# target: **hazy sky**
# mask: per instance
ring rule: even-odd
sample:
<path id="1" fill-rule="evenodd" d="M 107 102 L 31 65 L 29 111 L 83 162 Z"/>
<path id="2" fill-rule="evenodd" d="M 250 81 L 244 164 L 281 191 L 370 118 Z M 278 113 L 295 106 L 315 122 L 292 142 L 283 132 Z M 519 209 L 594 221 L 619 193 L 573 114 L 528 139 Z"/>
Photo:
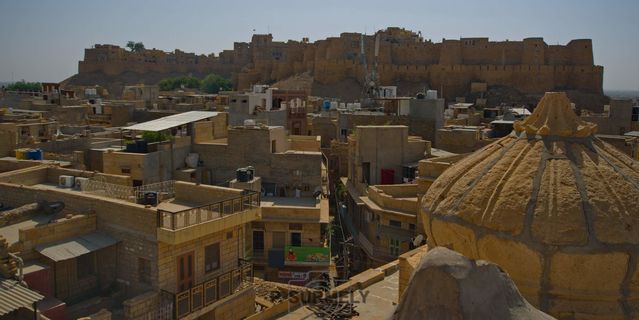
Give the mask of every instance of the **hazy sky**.
<path id="1" fill-rule="evenodd" d="M 52 0 L 48 1 L 0 0 L 0 82 L 24 79 L 28 81 L 61 81 L 77 72 L 77 63 L 83 56 L 84 49 L 98 43 L 108 43 L 123 46 L 129 40 L 142 41 L 147 48 L 156 48 L 168 51 L 178 48 L 184 51 L 206 54 L 232 48 L 234 41 L 249 41 L 254 28 L 257 33 L 272 33 L 276 41 L 308 37 L 313 41 L 344 32 L 372 32 L 388 26 L 397 26 L 421 32 L 425 38 L 439 42 L 443 38 L 488 37 L 492 40 L 520 40 L 525 37 L 542 36 L 548 44 L 565 44 L 572 39 L 592 37 L 595 63 L 604 66 L 604 89 L 639 89 L 639 0 L 575 1 L 516 1 L 496 0 L 472 1 L 399 1 L 356 0 L 228 1 L 197 0 L 190 1 L 94 0 Z"/>

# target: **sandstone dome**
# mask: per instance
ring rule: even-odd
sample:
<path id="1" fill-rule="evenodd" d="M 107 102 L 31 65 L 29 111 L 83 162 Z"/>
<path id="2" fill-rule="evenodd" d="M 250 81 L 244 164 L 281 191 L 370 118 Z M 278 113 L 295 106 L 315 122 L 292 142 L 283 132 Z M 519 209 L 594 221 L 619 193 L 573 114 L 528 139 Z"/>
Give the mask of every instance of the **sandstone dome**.
<path id="1" fill-rule="evenodd" d="M 531 116 L 515 125 L 512 133 L 470 155 L 447 170 L 436 180 L 422 199 L 421 214 L 430 247 L 446 246 L 474 259 L 483 259 L 495 262 L 508 272 L 526 299 L 542 310 L 560 318 L 578 318 L 599 319 L 630 318 L 639 314 L 639 270 L 637 263 L 639 256 L 639 164 L 631 158 L 594 136 L 596 125 L 583 121 L 575 115 L 564 93 L 546 93 Z"/>

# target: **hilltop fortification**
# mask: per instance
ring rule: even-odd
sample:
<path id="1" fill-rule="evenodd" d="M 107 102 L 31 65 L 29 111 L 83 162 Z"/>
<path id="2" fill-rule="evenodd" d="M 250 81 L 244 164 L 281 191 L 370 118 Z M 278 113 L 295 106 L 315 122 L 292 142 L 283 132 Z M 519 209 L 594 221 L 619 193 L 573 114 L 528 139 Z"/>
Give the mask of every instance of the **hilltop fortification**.
<path id="1" fill-rule="evenodd" d="M 405 83 L 419 83 L 443 92 L 444 96 L 450 98 L 465 94 L 469 89 L 471 82 L 486 82 L 489 86 L 494 85 L 511 87 L 525 94 L 532 94 L 555 90 L 571 90 L 602 95 L 603 67 L 593 64 L 592 40 L 588 39 L 571 40 L 567 45 L 549 45 L 541 38 L 527 38 L 520 41 L 491 41 L 487 38 L 444 39 L 439 43 L 426 40 L 418 33 L 399 28 L 388 28 L 373 35 L 363 35 L 359 33 L 343 33 L 339 36 L 311 42 L 306 37 L 301 41 L 274 42 L 272 35 L 254 34 L 250 43 L 236 41 L 232 50 L 224 50 L 218 55 L 197 55 L 180 51 L 168 52 L 149 48 L 141 53 L 133 53 L 115 45 L 97 45 L 85 51 L 84 60 L 79 62 L 79 74 L 103 74 L 109 76 L 117 76 L 123 74 L 175 74 L 182 73 L 205 74 L 213 72 L 232 79 L 236 89 L 244 89 L 255 83 L 274 83 L 298 74 L 306 73 L 312 75 L 314 82 L 324 86 L 339 83 L 344 80 L 363 82 L 366 74 L 361 55 L 363 45 L 369 72 L 376 61 L 381 85 L 395 85 Z M 377 35 L 379 39 L 378 57 L 374 56 Z"/>

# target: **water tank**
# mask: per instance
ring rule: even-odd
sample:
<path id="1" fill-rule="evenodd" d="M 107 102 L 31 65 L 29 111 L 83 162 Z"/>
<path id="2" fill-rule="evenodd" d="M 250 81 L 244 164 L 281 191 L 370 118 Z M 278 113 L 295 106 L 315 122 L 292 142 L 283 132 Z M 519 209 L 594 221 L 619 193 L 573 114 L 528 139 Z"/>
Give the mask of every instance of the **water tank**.
<path id="1" fill-rule="evenodd" d="M 432 99 L 437 99 L 437 91 L 435 90 L 427 90 L 426 97 L 428 99 L 434 100 Z"/>
<path id="2" fill-rule="evenodd" d="M 246 182 L 250 181 L 248 172 L 246 168 L 240 168 L 236 170 L 236 178 L 237 182 Z"/>
<path id="3" fill-rule="evenodd" d="M 244 121 L 244 126 L 255 126 L 256 124 L 255 120 L 253 119 L 247 119 L 245 120 Z"/>
<path id="4" fill-rule="evenodd" d="M 143 193 L 143 204 L 146 205 L 157 206 L 159 198 L 158 192 L 154 191 L 148 191 Z"/>
<path id="5" fill-rule="evenodd" d="M 248 181 L 250 181 L 254 179 L 255 174 L 255 170 L 253 166 L 250 166 L 246 167 L 246 168 L 248 176 Z"/>
<path id="6" fill-rule="evenodd" d="M 196 168 L 199 162 L 199 155 L 196 153 L 189 153 L 185 159 L 185 163 L 187 167 L 192 168 Z"/>
<path id="7" fill-rule="evenodd" d="M 146 140 L 140 139 L 135 141 L 137 152 L 145 153 L 148 152 L 148 144 Z"/>
<path id="8" fill-rule="evenodd" d="M 128 152 L 138 152 L 137 145 L 136 143 L 132 142 L 128 143 L 126 145 L 125 151 Z"/>
<path id="9" fill-rule="evenodd" d="M 27 156 L 29 160 L 42 160 L 43 158 L 43 151 L 40 149 L 29 149 L 27 153 Z"/>
<path id="10" fill-rule="evenodd" d="M 323 103 L 323 108 L 326 112 L 327 111 L 331 109 L 331 102 L 328 100 L 324 100 Z"/>
<path id="11" fill-rule="evenodd" d="M 28 149 L 17 149 L 15 150 L 16 154 L 16 159 L 21 160 L 27 160 L 28 158 Z"/>

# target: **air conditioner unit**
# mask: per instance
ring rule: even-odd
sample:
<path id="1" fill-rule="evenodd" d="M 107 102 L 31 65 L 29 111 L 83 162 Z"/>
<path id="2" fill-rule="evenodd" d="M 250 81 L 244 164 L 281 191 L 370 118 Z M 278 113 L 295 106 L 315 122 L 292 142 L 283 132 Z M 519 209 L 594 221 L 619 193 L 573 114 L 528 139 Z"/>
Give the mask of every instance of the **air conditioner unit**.
<path id="1" fill-rule="evenodd" d="M 89 180 L 89 178 L 83 177 L 76 177 L 74 183 L 74 188 L 78 190 L 82 190 L 82 188 L 86 182 L 87 183 Z"/>
<path id="2" fill-rule="evenodd" d="M 59 177 L 59 186 L 62 187 L 66 188 L 70 188 L 74 186 L 74 182 L 75 178 L 74 176 L 62 175 L 60 176 Z"/>

